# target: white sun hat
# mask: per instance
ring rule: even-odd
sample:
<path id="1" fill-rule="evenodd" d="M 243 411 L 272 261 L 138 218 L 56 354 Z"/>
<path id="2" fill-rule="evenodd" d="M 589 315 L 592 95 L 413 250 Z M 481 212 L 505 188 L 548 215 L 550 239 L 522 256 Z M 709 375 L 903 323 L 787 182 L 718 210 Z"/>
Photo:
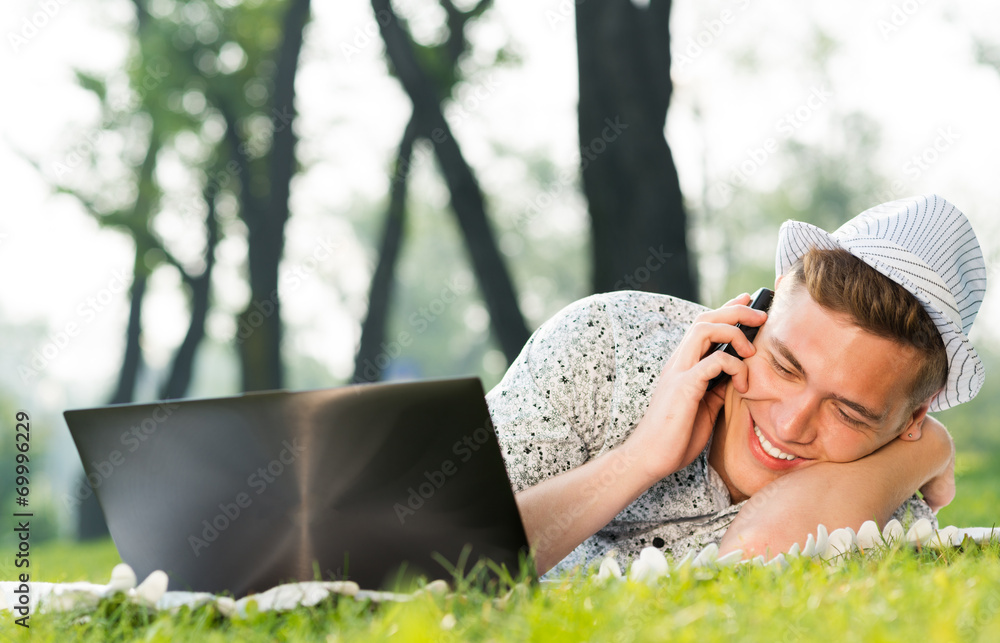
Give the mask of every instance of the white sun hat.
<path id="1" fill-rule="evenodd" d="M 887 202 L 864 211 L 831 233 L 805 222 L 787 221 L 780 227 L 776 259 L 776 274 L 782 275 L 811 248 L 832 249 L 843 248 L 904 287 L 920 301 L 941 334 L 948 357 L 948 378 L 944 389 L 931 400 L 930 411 L 940 411 L 970 400 L 978 393 L 985 379 L 983 364 L 967 336 L 979 309 L 986 287 L 986 269 L 979 243 L 971 224 L 962 212 L 941 196 L 930 194 Z"/>

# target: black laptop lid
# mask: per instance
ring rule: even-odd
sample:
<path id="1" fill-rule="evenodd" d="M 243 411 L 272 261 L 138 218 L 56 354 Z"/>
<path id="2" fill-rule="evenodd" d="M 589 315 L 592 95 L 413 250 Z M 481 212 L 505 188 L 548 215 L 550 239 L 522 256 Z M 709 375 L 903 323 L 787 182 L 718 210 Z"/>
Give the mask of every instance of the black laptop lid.
<path id="1" fill-rule="evenodd" d="M 455 565 L 466 547 L 471 547 L 467 566 L 483 556 L 517 573 L 519 553 L 527 553 L 526 539 L 478 378 L 413 382 L 368 384 L 305 392 L 267 392 L 227 398 L 123 405 L 68 411 L 64 414 L 123 561 L 132 566 L 140 579 L 158 568 L 168 572 L 171 590 L 227 591 L 240 596 L 292 580 L 349 579 L 371 589 L 390 586 L 404 562 L 406 571 L 449 580 L 452 576 L 432 555 L 436 552 Z"/>

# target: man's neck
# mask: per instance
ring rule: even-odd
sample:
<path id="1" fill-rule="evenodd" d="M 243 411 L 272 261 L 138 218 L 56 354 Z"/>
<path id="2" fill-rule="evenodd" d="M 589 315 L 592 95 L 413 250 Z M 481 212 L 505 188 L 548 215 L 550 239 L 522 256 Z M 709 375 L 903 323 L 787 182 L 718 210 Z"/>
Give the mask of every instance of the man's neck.
<path id="1" fill-rule="evenodd" d="M 729 492 L 731 503 L 735 504 L 749 498 L 734 486 L 725 469 L 724 462 L 725 440 L 725 431 L 722 430 L 725 424 L 726 410 L 724 405 L 717 418 L 712 434 L 708 457 L 709 466 L 713 468 L 725 484 Z"/>

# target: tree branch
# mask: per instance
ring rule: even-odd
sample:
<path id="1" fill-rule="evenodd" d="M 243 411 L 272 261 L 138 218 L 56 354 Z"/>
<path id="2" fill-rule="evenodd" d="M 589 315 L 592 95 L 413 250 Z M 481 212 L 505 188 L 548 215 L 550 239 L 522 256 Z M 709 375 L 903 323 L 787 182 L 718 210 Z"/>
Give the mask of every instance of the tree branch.
<path id="1" fill-rule="evenodd" d="M 530 334 L 520 311 L 509 273 L 500 255 L 487 218 L 480 188 L 442 112 L 435 89 L 416 59 L 413 44 L 388 0 L 371 0 L 376 16 L 389 15 L 389 20 L 378 20 L 388 57 L 412 103 L 422 131 L 434 142 L 436 156 L 450 192 L 452 206 L 465 239 L 471 262 L 482 290 L 496 336 L 508 361 L 513 362 Z"/>

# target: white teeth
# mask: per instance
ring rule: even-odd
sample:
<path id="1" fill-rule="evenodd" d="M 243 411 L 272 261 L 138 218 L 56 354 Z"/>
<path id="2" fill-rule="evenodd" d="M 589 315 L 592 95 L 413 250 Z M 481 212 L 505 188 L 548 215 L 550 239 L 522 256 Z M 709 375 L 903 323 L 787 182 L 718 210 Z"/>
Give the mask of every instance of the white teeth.
<path id="1" fill-rule="evenodd" d="M 754 431 L 764 451 L 773 457 L 778 459 L 793 460 L 797 459 L 797 456 L 785 453 L 773 446 L 764 436 L 756 425 L 754 427 Z"/>

